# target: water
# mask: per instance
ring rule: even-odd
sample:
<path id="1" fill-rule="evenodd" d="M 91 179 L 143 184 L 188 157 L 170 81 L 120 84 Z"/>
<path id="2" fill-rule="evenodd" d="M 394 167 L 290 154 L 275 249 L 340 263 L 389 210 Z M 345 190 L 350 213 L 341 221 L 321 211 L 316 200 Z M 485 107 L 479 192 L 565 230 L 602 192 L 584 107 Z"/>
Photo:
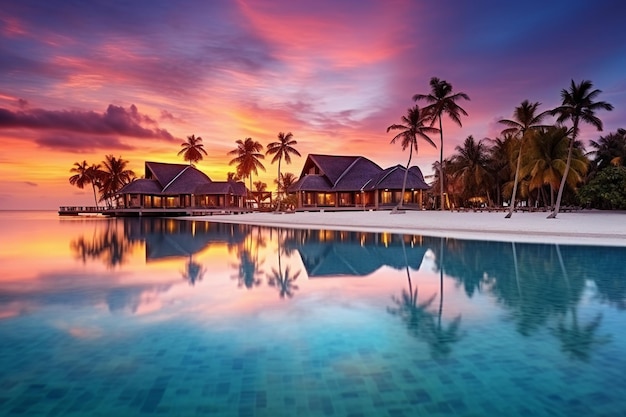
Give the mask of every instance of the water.
<path id="1" fill-rule="evenodd" d="M 307 231 L 157 219 L 58 218 L 53 212 L 0 212 L 0 415 L 85 416 L 133 416 L 137 415 L 202 416 L 617 416 L 626 414 L 626 336 L 624 331 L 626 299 L 626 248 L 518 244 L 351 232 Z"/>

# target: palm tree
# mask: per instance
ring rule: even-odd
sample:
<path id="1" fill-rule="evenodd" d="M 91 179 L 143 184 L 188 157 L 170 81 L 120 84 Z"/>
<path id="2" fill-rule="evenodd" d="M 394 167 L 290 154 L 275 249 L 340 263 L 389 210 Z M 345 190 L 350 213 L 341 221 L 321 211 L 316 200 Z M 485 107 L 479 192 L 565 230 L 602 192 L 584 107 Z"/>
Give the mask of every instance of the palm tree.
<path id="1" fill-rule="evenodd" d="M 241 177 L 245 178 L 247 176 L 249 177 L 250 185 L 250 190 L 252 190 L 252 173 L 258 174 L 258 170 L 259 168 L 265 171 L 265 168 L 259 159 L 264 159 L 264 155 L 260 152 L 263 150 L 263 145 L 251 138 L 247 138 L 243 140 L 236 140 L 237 148 L 227 153 L 230 155 L 236 155 L 229 163 L 229 165 L 237 164 L 237 174 Z"/>
<path id="2" fill-rule="evenodd" d="M 537 110 L 541 103 L 537 102 L 530 103 L 528 100 L 524 100 L 520 105 L 514 109 L 514 119 L 503 119 L 498 122 L 507 126 L 502 132 L 503 135 L 519 135 L 520 139 L 514 182 L 509 211 L 505 218 L 511 218 L 515 205 L 519 175 L 522 153 L 526 136 L 526 132 L 532 129 L 536 129 L 542 127 L 540 124 L 542 121 L 550 112 L 546 111 L 537 114 Z"/>
<path id="3" fill-rule="evenodd" d="M 601 90 L 593 89 L 592 81 L 584 80 L 577 85 L 572 78 L 569 90 L 564 89 L 561 91 L 562 105 L 551 111 L 552 115 L 557 116 L 557 122 L 562 123 L 567 120 L 572 120 L 571 136 L 569 144 L 567 160 L 564 172 L 559 188 L 556 204 L 554 210 L 547 218 L 554 218 L 558 215 L 563 191 L 566 183 L 571 163 L 572 155 L 574 147 L 579 131 L 579 126 L 580 122 L 584 122 L 596 127 L 598 131 L 602 131 L 603 123 L 594 113 L 598 110 L 604 110 L 611 111 L 614 107 L 610 104 L 603 101 L 594 101 L 601 92 Z"/>
<path id="4" fill-rule="evenodd" d="M 301 156 L 301 155 L 294 147 L 297 143 L 297 141 L 293 139 L 293 134 L 290 132 L 287 133 L 279 132 L 277 142 L 273 142 L 267 145 L 266 155 L 274 155 L 271 163 L 278 161 L 278 169 L 277 182 L 280 183 L 281 175 L 281 160 L 284 158 L 287 164 L 291 164 L 291 154 Z M 280 211 L 280 206 L 281 202 L 280 195 L 280 187 L 277 188 L 278 199 L 276 211 Z"/>
<path id="5" fill-rule="evenodd" d="M 489 150 L 484 140 L 476 142 L 474 138 L 470 134 L 465 140 L 462 146 L 455 146 L 456 154 L 451 158 L 450 169 L 453 171 L 452 176 L 460 181 L 464 190 L 465 198 L 478 196 L 476 195 L 485 190 L 487 199 L 490 205 L 491 199 L 489 193 L 491 176 L 487 168 L 489 160 Z"/>
<path id="6" fill-rule="evenodd" d="M 103 160 L 102 179 L 102 198 L 109 200 L 110 205 L 110 201 L 117 191 L 118 191 L 125 185 L 131 182 L 135 177 L 135 172 L 127 168 L 129 161 L 122 159 L 122 157 L 116 158 L 112 155 L 106 155 L 104 162 Z"/>
<path id="7" fill-rule="evenodd" d="M 500 137 L 493 139 L 487 139 L 490 144 L 487 168 L 494 180 L 495 184 L 494 192 L 496 196 L 495 200 L 498 205 L 502 205 L 503 195 L 511 194 L 511 181 L 513 162 L 513 153 L 517 152 L 515 140 L 509 133 Z"/>
<path id="8" fill-rule="evenodd" d="M 85 159 L 82 163 L 74 162 L 74 167 L 70 169 L 70 173 L 75 173 L 69 179 L 70 184 L 76 186 L 82 190 L 86 184 L 91 184 L 92 186 L 96 208 L 98 208 L 98 204 L 96 192 L 96 186 L 99 183 L 98 178 L 101 173 L 100 166 L 99 164 L 92 164 L 90 167 Z"/>
<path id="9" fill-rule="evenodd" d="M 287 193 L 289 188 L 295 183 L 296 183 L 298 179 L 295 174 L 288 172 L 280 175 L 279 179 L 275 180 L 278 190 L 283 193 Z"/>
<path id="10" fill-rule="evenodd" d="M 261 202 L 264 198 L 263 194 L 265 193 L 267 188 L 267 184 L 265 182 L 259 181 L 255 181 L 254 184 L 256 196 L 255 199 L 260 208 Z"/>
<path id="11" fill-rule="evenodd" d="M 386 131 L 401 131 L 395 136 L 394 136 L 390 143 L 394 144 L 396 140 L 401 139 L 402 150 L 410 149 L 409 157 L 404 175 L 401 197 L 399 202 L 392 213 L 395 213 L 402 209 L 407 178 L 408 173 L 412 156 L 413 149 L 418 153 L 418 137 L 429 143 L 434 147 L 436 147 L 433 141 L 429 138 L 428 133 L 436 133 L 438 129 L 423 125 L 430 120 L 430 114 L 422 110 L 417 105 L 407 110 L 407 115 L 402 117 L 402 124 L 394 124 L 389 126 Z"/>
<path id="12" fill-rule="evenodd" d="M 626 161 L 626 130 L 622 129 L 618 129 L 616 133 L 611 133 L 605 136 L 601 136 L 597 141 L 591 140 L 590 145 L 594 150 L 588 153 L 588 155 L 593 155 L 598 170 L 601 170 L 612 165 L 616 166 L 623 165 Z"/>
<path id="13" fill-rule="evenodd" d="M 565 177 L 565 161 L 568 157 L 568 143 L 570 139 L 566 128 L 559 128 L 551 127 L 538 132 L 532 132 L 528 138 L 527 148 L 524 154 L 520 171 L 522 177 L 529 176 L 529 190 L 541 189 L 544 185 L 550 186 L 550 206 L 553 206 L 554 190 L 559 184 L 561 177 L 566 178 L 572 189 L 580 182 L 587 169 L 588 161 L 581 151 L 578 143 L 574 146 L 573 156 L 570 162 L 573 169 Z"/>
<path id="14" fill-rule="evenodd" d="M 196 137 L 192 134 L 192 135 L 187 137 L 187 141 L 182 143 L 181 144 L 182 149 L 178 152 L 177 156 L 182 154 L 185 161 L 189 161 L 189 164 L 192 165 L 203 159 L 203 155 L 208 155 L 202 143 L 202 137 Z"/>
<path id="15" fill-rule="evenodd" d="M 438 119 L 439 123 L 440 143 L 440 152 L 439 167 L 443 170 L 443 139 L 442 116 L 445 112 L 452 120 L 460 126 L 462 126 L 460 115 L 468 116 L 467 112 L 455 102 L 461 99 L 470 100 L 469 96 L 463 92 L 452 94 L 452 85 L 446 81 L 433 76 L 430 81 L 431 90 L 430 94 L 416 94 L 412 97 L 414 101 L 423 100 L 431 104 L 424 109 L 433 116 L 431 125 Z M 443 186 L 443 182 L 440 182 L 440 188 L 441 210 L 444 210 L 444 200 L 443 196 L 444 192 Z M 440 178 L 444 178 L 444 174 L 440 174 Z"/>

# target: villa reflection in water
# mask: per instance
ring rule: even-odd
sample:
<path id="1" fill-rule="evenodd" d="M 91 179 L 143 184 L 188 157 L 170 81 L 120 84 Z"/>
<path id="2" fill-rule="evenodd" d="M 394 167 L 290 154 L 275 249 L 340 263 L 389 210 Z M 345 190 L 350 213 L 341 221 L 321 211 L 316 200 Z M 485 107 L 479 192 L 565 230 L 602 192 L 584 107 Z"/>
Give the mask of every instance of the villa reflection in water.
<path id="1" fill-rule="evenodd" d="M 74 254 L 84 262 L 100 261 L 112 269 L 123 265 L 131 252 L 144 246 L 146 263 L 166 259 L 181 262 L 181 277 L 193 285 L 202 280 L 215 266 L 195 261 L 195 255 L 216 246 L 225 246 L 235 261 L 223 259 L 239 288 L 251 289 L 263 286 L 276 288 L 280 298 L 293 298 L 299 289 L 298 282 L 304 279 L 366 277 L 384 268 L 402 271 L 407 280 L 397 295 L 392 295 L 387 311 L 405 322 L 411 334 L 427 339 L 435 354 L 444 355 L 450 352 L 450 346 L 461 338 L 461 312 L 445 318 L 446 302 L 445 282 L 454 282 L 454 288 L 462 288 L 468 300 L 478 293 L 491 295 L 507 312 L 510 322 L 521 335 L 528 336 L 548 326 L 561 343 L 562 350 L 574 358 L 586 360 L 595 345 L 609 342 L 610 338 L 598 333 L 603 314 L 597 313 L 582 320 L 578 316 L 578 308 L 590 287 L 594 288 L 594 297 L 620 310 L 626 308 L 626 268 L 624 248 L 479 241 L 397 234 L 341 231 L 284 229 L 232 224 L 168 219 L 112 219 L 97 233 L 77 237 L 70 243 Z M 419 290 L 420 282 L 411 277 L 424 265 L 425 259 L 440 281 L 437 290 L 424 295 Z M 127 288 L 123 291 L 112 291 L 107 297 L 111 310 L 132 301 L 134 290 Z M 153 288 L 167 291 L 169 285 Z M 293 263 L 294 254 L 302 261 Z M 267 262 L 268 255 L 274 257 L 273 262 Z"/>

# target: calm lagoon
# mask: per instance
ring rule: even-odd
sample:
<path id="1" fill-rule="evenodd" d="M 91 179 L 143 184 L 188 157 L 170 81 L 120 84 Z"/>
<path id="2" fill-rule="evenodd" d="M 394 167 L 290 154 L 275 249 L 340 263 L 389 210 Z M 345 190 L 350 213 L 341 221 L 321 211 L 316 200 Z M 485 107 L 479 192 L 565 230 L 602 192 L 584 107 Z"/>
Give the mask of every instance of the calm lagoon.
<path id="1" fill-rule="evenodd" d="M 53 212 L 0 212 L 0 415 L 77 416 L 193 415 L 246 416 L 613 416 L 626 415 L 626 247 L 532 244 L 463 240 L 411 235 L 286 229 L 165 219 L 58 218 Z"/>

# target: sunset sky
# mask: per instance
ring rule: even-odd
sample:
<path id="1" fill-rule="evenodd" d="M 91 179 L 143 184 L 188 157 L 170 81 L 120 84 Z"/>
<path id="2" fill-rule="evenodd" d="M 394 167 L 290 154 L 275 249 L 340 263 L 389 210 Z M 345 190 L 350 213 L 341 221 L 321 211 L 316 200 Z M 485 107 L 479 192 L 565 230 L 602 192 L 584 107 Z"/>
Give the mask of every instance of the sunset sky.
<path id="1" fill-rule="evenodd" d="M 408 156 L 399 145 L 390 145 L 386 127 L 401 120 L 416 93 L 428 93 L 432 75 L 451 82 L 455 92 L 466 92 L 472 101 L 460 103 L 469 114 L 460 128 L 450 122 L 444 123 L 445 157 L 470 134 L 477 139 L 499 135 L 498 119 L 511 117 L 514 107 L 526 99 L 541 102 L 543 111 L 560 104 L 560 90 L 587 78 L 602 92 L 599 98 L 614 105 L 614 111 L 598 113 L 604 122 L 604 134 L 585 127 L 580 136 L 585 142 L 626 126 L 626 46 L 624 31 L 626 12 L 621 0 L 574 1 L 570 0 L 511 2 L 484 0 L 465 1 L 381 0 L 252 1 L 218 0 L 84 1 L 22 0 L 3 2 L 0 11 L 0 209 L 56 209 L 60 205 L 93 205 L 91 189 L 80 190 L 68 184 L 69 170 L 76 161 L 101 162 L 108 153 L 127 159 L 138 175 L 143 175 L 144 160 L 185 163 L 177 154 L 186 135 L 201 136 L 209 155 L 197 166 L 215 180 L 223 180 L 234 167 L 227 165 L 236 140 L 251 137 L 265 145 L 275 140 L 278 132 L 292 132 L 303 156 L 281 169 L 299 175 L 307 153 L 366 156 L 383 167 L 405 162 Z M 429 175 L 439 150 L 422 143 L 415 162 Z M 273 188 L 277 167 L 266 160 L 260 178 Z"/>

